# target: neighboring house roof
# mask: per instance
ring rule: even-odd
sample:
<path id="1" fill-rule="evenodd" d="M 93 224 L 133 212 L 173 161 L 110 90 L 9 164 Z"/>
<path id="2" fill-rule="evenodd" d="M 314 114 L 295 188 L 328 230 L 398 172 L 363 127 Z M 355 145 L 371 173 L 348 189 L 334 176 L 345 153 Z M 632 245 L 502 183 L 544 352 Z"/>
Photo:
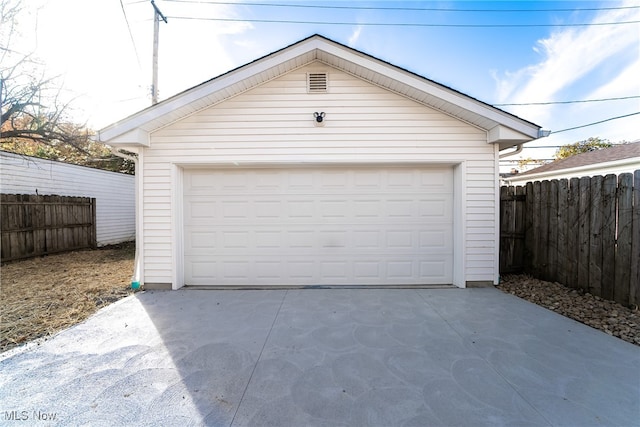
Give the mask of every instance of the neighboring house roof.
<path id="1" fill-rule="evenodd" d="M 633 169 L 640 169 L 640 140 L 631 143 L 616 145 L 605 149 L 601 149 L 571 156 L 564 159 L 555 161 L 541 166 L 523 173 L 506 178 L 511 181 L 534 181 L 540 179 L 546 179 L 560 177 L 566 177 L 569 175 L 578 177 L 583 176 L 599 175 L 609 173 L 619 173 L 620 168 L 631 171 Z"/>
<path id="2" fill-rule="evenodd" d="M 488 142 L 497 143 L 503 149 L 539 138 L 540 126 L 520 118 L 455 90 L 319 35 L 314 35 L 305 39 L 203 83 L 132 115 L 99 131 L 98 140 L 116 145 L 149 146 L 148 134 L 167 125 L 260 85 L 301 66 L 317 61 L 348 73 L 371 83 L 389 90 L 475 126 L 488 132 Z"/>

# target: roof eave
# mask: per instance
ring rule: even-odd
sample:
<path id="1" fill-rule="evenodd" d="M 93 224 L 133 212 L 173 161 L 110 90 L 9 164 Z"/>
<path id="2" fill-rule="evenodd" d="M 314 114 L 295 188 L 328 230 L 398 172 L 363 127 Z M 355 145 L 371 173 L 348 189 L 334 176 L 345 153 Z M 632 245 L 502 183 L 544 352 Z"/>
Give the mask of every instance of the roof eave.
<path id="1" fill-rule="evenodd" d="M 582 172 L 591 172 L 600 169 L 614 168 L 629 165 L 640 165 L 640 157 L 633 157 L 611 161 L 578 166 L 569 168 L 557 169 L 535 173 L 534 172 L 516 175 L 510 178 L 511 181 L 538 181 L 550 178 L 559 175 L 564 175 L 568 174 L 578 176 Z"/>
<path id="2" fill-rule="evenodd" d="M 148 133 L 195 112 L 256 86 L 304 64 L 317 60 L 365 79 L 358 71 L 367 70 L 375 76 L 369 81 L 382 87 L 387 87 L 393 83 L 403 90 L 395 91 L 416 101 L 471 124 L 488 132 L 488 142 L 498 143 L 501 149 L 536 139 L 540 130 L 539 126 L 450 88 L 319 35 L 314 35 L 178 94 L 100 130 L 97 136 L 99 141 L 115 144 L 131 144 L 148 145 L 148 137 L 131 137 L 130 133 L 138 129 Z"/>

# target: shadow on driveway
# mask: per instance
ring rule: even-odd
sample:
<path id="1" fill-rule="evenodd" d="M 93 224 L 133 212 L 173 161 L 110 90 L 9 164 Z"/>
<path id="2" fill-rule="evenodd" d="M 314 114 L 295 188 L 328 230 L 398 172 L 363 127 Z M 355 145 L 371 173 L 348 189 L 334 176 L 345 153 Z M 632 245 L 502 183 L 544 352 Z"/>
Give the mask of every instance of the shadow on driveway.
<path id="1" fill-rule="evenodd" d="M 86 322 L 69 329 L 43 343 L 3 354 L 0 363 L 0 425 L 18 421 L 58 425 L 229 425 L 434 426 L 496 426 L 635 425 L 640 417 L 640 348 L 494 289 L 327 289 L 321 290 L 229 291 L 188 290 L 140 293 L 107 307 Z"/>

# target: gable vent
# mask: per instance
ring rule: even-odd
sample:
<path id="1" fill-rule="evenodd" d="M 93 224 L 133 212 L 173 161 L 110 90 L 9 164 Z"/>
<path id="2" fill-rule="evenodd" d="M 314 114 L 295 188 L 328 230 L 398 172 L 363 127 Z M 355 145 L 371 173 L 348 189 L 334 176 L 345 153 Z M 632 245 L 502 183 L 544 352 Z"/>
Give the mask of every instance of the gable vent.
<path id="1" fill-rule="evenodd" d="M 327 93 L 328 79 L 327 73 L 308 73 L 308 93 Z"/>

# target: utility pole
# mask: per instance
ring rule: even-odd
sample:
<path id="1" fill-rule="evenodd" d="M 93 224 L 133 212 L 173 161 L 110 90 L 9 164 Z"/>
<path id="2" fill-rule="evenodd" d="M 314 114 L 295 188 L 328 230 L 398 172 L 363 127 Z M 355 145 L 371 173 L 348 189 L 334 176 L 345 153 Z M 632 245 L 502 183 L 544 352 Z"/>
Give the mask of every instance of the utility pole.
<path id="1" fill-rule="evenodd" d="M 153 51 L 152 76 L 152 85 L 151 89 L 152 95 L 152 105 L 157 104 L 158 100 L 158 53 L 159 31 L 159 23 L 161 18 L 167 24 L 167 19 L 162 13 L 156 5 L 154 1 L 155 0 L 151 0 L 151 4 L 154 9 L 154 28 Z"/>

